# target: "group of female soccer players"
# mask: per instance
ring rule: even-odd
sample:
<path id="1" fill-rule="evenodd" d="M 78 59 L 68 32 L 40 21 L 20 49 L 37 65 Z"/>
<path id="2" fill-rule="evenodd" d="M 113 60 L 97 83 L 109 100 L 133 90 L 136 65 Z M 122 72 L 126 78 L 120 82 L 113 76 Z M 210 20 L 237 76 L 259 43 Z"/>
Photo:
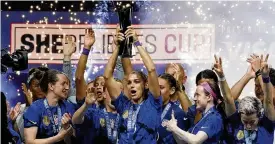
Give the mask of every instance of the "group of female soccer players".
<path id="1" fill-rule="evenodd" d="M 92 81 L 86 84 L 84 74 L 89 53 L 95 41 L 94 31 L 90 29 L 86 31 L 83 50 L 77 66 L 75 77 L 75 88 L 71 87 L 72 79 L 70 65 L 70 57 L 74 51 L 75 45 L 72 38 L 68 37 L 68 42 L 64 44 L 64 58 L 63 69 L 64 73 L 57 70 L 37 68 L 31 72 L 27 83 L 32 93 L 32 99 L 28 101 L 30 105 L 23 114 L 24 124 L 24 143 L 38 144 L 55 143 L 112 144 L 117 143 L 124 144 L 131 143 L 150 144 L 155 143 L 162 144 L 185 143 L 220 143 L 237 144 L 241 143 L 252 144 L 272 144 L 274 139 L 275 115 L 274 105 L 275 101 L 275 71 L 267 65 L 268 55 L 265 57 L 254 54 L 246 60 L 251 64 L 247 73 L 231 89 L 227 84 L 223 70 L 221 57 L 215 56 L 212 70 L 207 69 L 200 72 L 196 78 L 196 87 L 193 106 L 186 93 L 183 84 L 187 78 L 183 69 L 180 64 L 168 64 L 164 74 L 158 75 L 154 63 L 140 42 L 134 29 L 130 26 L 126 32 L 122 34 L 119 27 L 117 27 L 112 46 L 113 52 L 107 64 L 103 75 L 97 77 Z M 147 70 L 147 75 L 140 71 L 134 71 L 129 58 L 121 58 L 124 72 L 124 78 L 120 80 L 113 78 L 121 42 L 131 38 Z M 246 96 L 240 100 L 237 100 L 243 89 L 250 79 L 255 79 L 255 92 L 257 97 L 251 96 Z M 76 96 L 74 100 L 70 97 L 74 92 Z M 25 91 L 27 97 L 29 92 Z"/>

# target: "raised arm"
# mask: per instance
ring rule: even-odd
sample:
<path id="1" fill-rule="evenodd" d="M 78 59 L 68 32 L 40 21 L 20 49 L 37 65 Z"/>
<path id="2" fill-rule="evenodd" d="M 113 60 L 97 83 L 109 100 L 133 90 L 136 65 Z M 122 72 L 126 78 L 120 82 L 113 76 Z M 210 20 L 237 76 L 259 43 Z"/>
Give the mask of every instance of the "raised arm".
<path id="1" fill-rule="evenodd" d="M 186 94 L 185 91 L 181 90 L 176 93 L 178 95 L 178 99 L 184 112 L 188 112 L 188 109 L 192 104 L 190 100 Z"/>
<path id="2" fill-rule="evenodd" d="M 242 91 L 247 84 L 251 79 L 255 78 L 255 72 L 253 70 L 251 64 L 248 68 L 248 69 L 245 75 L 231 88 L 231 92 L 234 99 L 235 100 L 237 100 L 241 94 Z"/>
<path id="3" fill-rule="evenodd" d="M 85 98 L 87 86 L 84 78 L 84 74 L 88 57 L 90 50 L 95 41 L 95 37 L 94 32 L 92 29 L 87 29 L 85 33 L 84 46 L 83 51 L 78 62 L 78 63 L 75 75 L 76 81 L 75 79 L 76 89 L 76 97 L 77 101 L 80 101 L 84 99 Z"/>
<path id="4" fill-rule="evenodd" d="M 139 42 L 137 34 L 133 28 L 134 27 L 129 26 L 127 31 L 125 32 L 126 36 L 126 38 L 128 38 L 132 37 L 134 42 L 133 43 L 137 48 L 139 52 L 143 62 L 148 72 L 148 83 L 149 89 L 152 94 L 155 97 L 153 98 L 158 98 L 160 95 L 160 88 L 158 84 L 158 77 L 157 75 L 155 66 L 150 56 L 149 55 L 141 45 L 141 43 Z"/>
<path id="5" fill-rule="evenodd" d="M 263 85 L 262 90 L 263 88 L 264 98 L 263 104 L 264 108 L 264 113 L 267 118 L 272 121 L 275 121 L 275 110 L 273 102 L 273 98 L 272 94 L 273 86 L 271 83 L 269 75 L 270 69 L 267 63 L 268 58 L 268 54 L 265 59 L 265 61 L 262 61 L 261 65 L 261 69 Z M 262 55 L 261 58 L 262 60 Z"/>
<path id="6" fill-rule="evenodd" d="M 84 117 L 85 113 L 90 105 L 94 104 L 96 102 L 96 98 L 97 99 L 95 94 L 94 93 L 94 89 L 92 88 L 88 90 L 88 94 L 85 99 L 85 103 L 75 112 L 72 118 L 72 123 L 75 124 L 82 124 L 84 121 Z"/>
<path id="7" fill-rule="evenodd" d="M 185 112 L 188 112 L 188 109 L 192 104 L 186 93 L 182 88 L 182 84 L 181 81 L 183 80 L 181 80 L 183 76 L 181 76 L 182 74 L 178 65 L 176 64 L 171 64 L 173 68 L 175 71 L 174 77 L 177 81 L 179 86 L 179 91 L 176 92 L 176 96 L 180 103 L 182 108 Z"/>
<path id="8" fill-rule="evenodd" d="M 67 75 L 70 81 L 70 87 L 68 96 L 70 97 L 71 96 L 75 96 L 75 89 L 76 88 L 72 87 L 73 78 L 72 74 L 71 61 L 71 57 L 74 52 L 75 52 L 76 48 L 75 42 L 73 42 L 73 37 L 71 36 L 65 36 L 63 39 L 63 53 L 64 57 L 63 62 L 63 69 L 62 67 L 63 72 Z"/>
<path id="9" fill-rule="evenodd" d="M 124 89 L 124 93 L 127 97 L 128 96 L 127 81 L 127 79 L 132 71 L 133 71 L 132 65 L 130 59 L 131 58 L 122 58 L 122 64 L 124 72 L 124 77 L 122 82 L 123 84 Z"/>
<path id="10" fill-rule="evenodd" d="M 124 36 L 121 32 L 120 34 L 120 30 L 119 26 L 117 26 L 116 31 L 116 36 L 114 36 L 113 45 L 112 43 L 113 51 L 113 52 L 106 66 L 104 73 L 105 83 L 110 96 L 112 100 L 115 100 L 120 94 L 121 90 L 119 85 L 117 85 L 117 83 L 113 77 L 113 75 L 117 59 L 119 51 L 119 41 L 123 41 L 124 40 Z"/>
<path id="11" fill-rule="evenodd" d="M 219 58 L 219 60 L 215 54 L 215 60 L 214 69 L 218 76 L 220 80 L 219 81 L 220 86 L 221 90 L 221 91 L 223 95 L 225 106 L 225 112 L 227 116 L 230 116 L 236 112 L 236 108 L 235 105 L 234 100 L 231 94 L 231 91 L 226 81 L 223 70 L 222 65 L 222 60 L 220 56 Z"/>

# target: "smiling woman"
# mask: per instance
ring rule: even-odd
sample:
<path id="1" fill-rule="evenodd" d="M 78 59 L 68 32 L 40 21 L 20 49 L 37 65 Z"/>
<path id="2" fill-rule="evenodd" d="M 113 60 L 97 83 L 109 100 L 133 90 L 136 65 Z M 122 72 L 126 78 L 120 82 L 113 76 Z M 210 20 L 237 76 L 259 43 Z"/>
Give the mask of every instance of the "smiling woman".
<path id="1" fill-rule="evenodd" d="M 41 90 L 46 94 L 46 98 L 38 100 L 32 104 L 24 114 L 24 132 L 26 143 L 55 143 L 59 142 L 63 143 L 64 139 L 68 139 L 71 137 L 73 129 L 70 124 L 71 115 L 73 115 L 74 111 L 74 106 L 66 101 L 64 100 L 68 98 L 69 86 L 69 80 L 67 76 L 61 72 L 57 70 L 48 70 L 43 76 L 40 83 Z"/>

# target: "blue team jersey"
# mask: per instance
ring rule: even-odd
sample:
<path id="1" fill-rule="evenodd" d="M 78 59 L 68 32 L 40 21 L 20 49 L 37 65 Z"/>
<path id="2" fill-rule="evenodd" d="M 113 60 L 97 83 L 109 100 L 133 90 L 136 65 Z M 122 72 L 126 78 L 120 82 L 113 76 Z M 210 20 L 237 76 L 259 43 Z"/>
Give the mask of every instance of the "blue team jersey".
<path id="1" fill-rule="evenodd" d="M 195 103 L 194 105 L 190 106 L 188 109 L 187 116 L 189 120 L 190 126 L 193 126 L 194 125 L 195 117 L 197 112 Z"/>
<path id="2" fill-rule="evenodd" d="M 223 120 L 221 115 L 217 110 L 215 107 L 211 107 L 206 113 L 204 113 L 200 121 L 192 127 L 189 130 L 189 132 L 193 134 L 197 134 L 200 131 L 202 131 L 206 133 L 208 137 L 208 139 L 202 143 L 207 144 L 215 144 L 219 142 L 223 132 Z"/>
<path id="3" fill-rule="evenodd" d="M 21 144 L 21 140 L 20 136 L 13 128 L 12 120 L 9 118 L 8 119 L 8 129 L 13 138 L 16 142 L 16 144 Z"/>
<path id="4" fill-rule="evenodd" d="M 44 99 L 40 99 L 31 104 L 31 105 L 24 114 L 23 116 L 24 122 L 24 128 L 34 127 L 38 127 L 38 129 L 36 137 L 38 139 L 48 138 L 54 136 L 58 134 L 58 132 L 55 133 L 53 128 L 53 124 L 50 120 L 49 115 L 46 108 L 44 104 Z M 75 105 L 66 101 L 60 101 L 59 104 L 59 108 L 60 106 L 62 117 L 64 113 L 68 113 L 71 114 L 72 117 L 75 111 Z M 56 120 L 58 116 L 57 112 L 58 107 L 57 106 L 53 107 L 50 106 L 49 109 L 53 115 L 52 117 L 55 118 L 55 122 L 58 123 Z"/>
<path id="5" fill-rule="evenodd" d="M 166 120 L 170 120 L 171 119 L 172 109 L 174 112 L 175 119 L 177 119 L 177 126 L 181 129 L 186 131 L 189 127 L 189 121 L 185 113 L 182 109 L 180 109 L 178 105 L 173 102 L 170 102 L 171 107 L 170 108 L 166 113 L 165 111 L 166 109 L 168 104 L 164 106 L 163 105 L 162 111 L 163 115 L 164 113 L 165 115 L 162 121 Z M 161 125 L 158 129 L 159 136 L 158 143 L 159 144 L 176 144 L 176 142 L 174 138 L 172 133 L 166 130 L 166 128 L 162 126 Z"/>
<path id="6" fill-rule="evenodd" d="M 232 115 L 233 116 L 228 117 L 228 121 L 229 123 L 227 127 L 228 133 L 228 138 L 232 140 L 231 143 L 240 144 L 245 143 L 245 133 L 243 123 L 242 125 L 240 114 L 237 112 Z M 259 121 L 256 133 L 256 137 L 253 142 L 253 143 L 262 144 L 271 144 L 273 143 L 274 135 L 274 127 L 271 125 L 274 123 L 265 116 L 263 116 Z M 229 139 L 228 141 L 230 141 Z"/>
<path id="7" fill-rule="evenodd" d="M 77 143 L 85 144 L 89 144 L 94 141 L 96 136 L 97 136 L 96 129 L 95 125 L 96 127 L 95 121 L 86 118 L 90 118 L 89 114 L 93 111 L 102 111 L 103 113 L 104 106 L 102 105 L 98 105 L 94 104 L 89 107 L 87 112 L 85 113 L 84 122 L 81 124 L 75 124 L 76 135 Z M 79 105 L 78 106 L 78 107 L 82 107 L 80 106 L 84 103 L 84 102 Z"/>
<path id="8" fill-rule="evenodd" d="M 105 116 L 105 111 L 98 109 L 89 109 L 85 114 L 84 121 L 82 125 L 82 127 L 88 129 L 89 131 L 86 130 L 85 141 L 81 142 L 86 144 L 95 143 L 109 144 L 116 143 L 117 139 L 113 137 L 112 138 L 108 138 L 107 127 L 111 128 L 111 129 L 112 135 L 115 128 L 117 133 L 117 129 L 120 123 L 120 117 L 116 114 L 109 112 L 107 112 L 109 120 L 109 124 L 107 121 L 106 114 Z"/>
<path id="9" fill-rule="evenodd" d="M 121 116 L 121 124 L 119 130 L 119 143 L 122 144 L 129 143 L 133 143 L 150 144 L 157 143 L 157 131 L 159 127 L 161 124 L 162 102 L 162 98 L 160 95 L 158 99 L 154 98 L 152 94 L 148 91 L 148 97 L 143 102 L 140 106 L 139 113 L 138 113 L 135 125 L 135 130 L 133 134 L 132 139 L 129 139 L 129 134 L 127 131 L 127 124 L 129 113 L 130 107 L 133 106 L 133 109 L 136 110 L 138 106 L 137 104 L 133 104 L 122 92 L 119 96 L 114 102 L 114 105 Z"/>

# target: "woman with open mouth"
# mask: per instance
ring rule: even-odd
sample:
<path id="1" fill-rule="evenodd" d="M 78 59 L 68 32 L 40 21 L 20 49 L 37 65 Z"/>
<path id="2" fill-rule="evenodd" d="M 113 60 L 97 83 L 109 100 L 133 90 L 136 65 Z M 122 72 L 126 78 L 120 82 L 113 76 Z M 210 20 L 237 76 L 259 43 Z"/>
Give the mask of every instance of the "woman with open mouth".
<path id="1" fill-rule="evenodd" d="M 104 77 L 106 81 L 106 85 L 107 89 L 118 112 L 122 118 L 121 124 L 119 130 L 119 143 L 151 143 L 157 143 L 157 130 L 160 125 L 162 103 L 162 99 L 160 95 L 160 89 L 158 83 L 158 77 L 156 71 L 155 66 L 152 60 L 141 44 L 138 40 L 138 37 L 134 29 L 130 25 L 127 29 L 124 34 L 120 32 L 120 28 L 117 26 L 116 36 L 113 42 L 114 51 L 108 62 L 104 73 Z M 113 78 L 113 74 L 119 51 L 120 47 L 120 43 L 124 40 L 128 40 L 131 38 L 133 41 L 133 45 L 137 48 L 139 53 L 148 72 L 148 81 L 146 76 L 141 72 L 134 71 L 130 73 L 127 79 L 127 87 L 129 94 L 129 100 L 121 90 L 121 88 L 116 83 L 115 79 Z"/>
<path id="2" fill-rule="evenodd" d="M 75 124 L 77 128 L 78 143 L 87 144 L 94 143 L 113 144 L 117 142 L 118 132 L 118 127 L 120 123 L 120 116 L 116 112 L 115 107 L 111 104 L 111 100 L 109 95 L 107 91 L 106 92 L 105 80 L 103 76 L 99 76 L 95 78 L 93 83 L 93 87 L 87 87 L 86 95 L 84 98 L 78 97 L 82 100 L 81 106 L 75 113 L 72 119 L 73 124 Z M 95 39 L 93 30 L 87 30 L 86 33 L 84 43 L 88 46 L 92 46 L 88 43 L 94 43 Z M 82 54 L 84 59 L 89 52 L 85 52 L 85 47 Z M 80 93 L 84 94 L 84 90 L 82 86 L 79 92 Z M 84 74 L 83 69 L 79 69 L 83 72 Z M 79 74 L 81 77 L 83 75 Z"/>

